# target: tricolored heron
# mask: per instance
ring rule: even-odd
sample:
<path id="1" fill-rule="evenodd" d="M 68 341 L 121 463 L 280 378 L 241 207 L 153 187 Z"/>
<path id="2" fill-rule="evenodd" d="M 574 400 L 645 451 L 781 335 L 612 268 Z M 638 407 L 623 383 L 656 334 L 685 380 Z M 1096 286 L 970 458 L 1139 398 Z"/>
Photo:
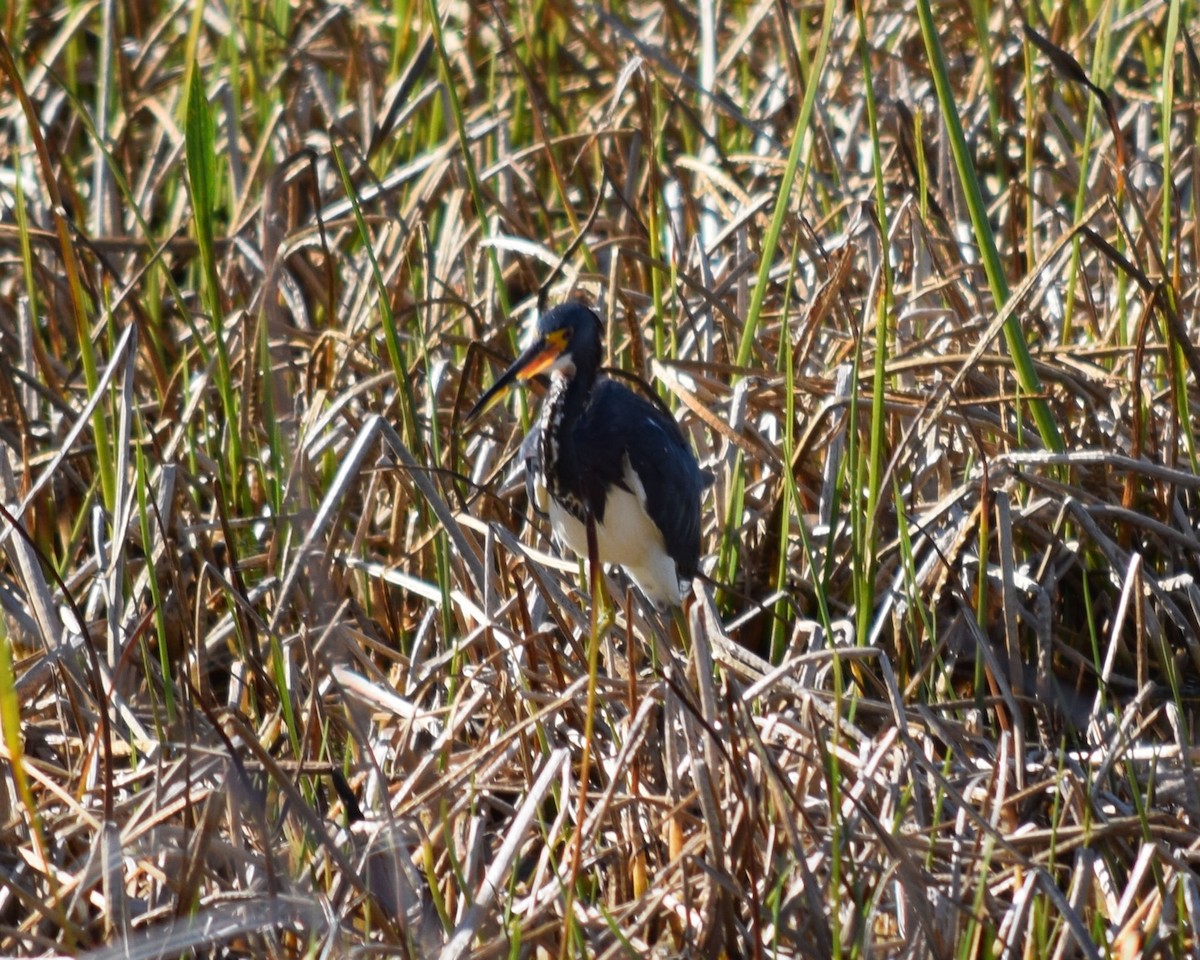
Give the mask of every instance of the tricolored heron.
<path id="1" fill-rule="evenodd" d="M 539 318 L 534 341 L 484 394 L 466 417 L 468 423 L 509 390 L 514 382 L 548 372 L 551 384 L 536 425 L 521 444 L 531 502 L 542 515 L 548 514 L 556 537 L 582 558 L 589 556 L 587 522 L 594 520 L 598 560 L 622 566 L 641 591 L 659 610 L 679 605 L 697 571 L 700 553 L 700 500 L 712 477 L 700 470 L 695 455 L 668 411 L 613 379 L 597 377 L 602 353 L 602 324 L 596 314 L 583 304 L 570 302 L 551 309 Z"/>

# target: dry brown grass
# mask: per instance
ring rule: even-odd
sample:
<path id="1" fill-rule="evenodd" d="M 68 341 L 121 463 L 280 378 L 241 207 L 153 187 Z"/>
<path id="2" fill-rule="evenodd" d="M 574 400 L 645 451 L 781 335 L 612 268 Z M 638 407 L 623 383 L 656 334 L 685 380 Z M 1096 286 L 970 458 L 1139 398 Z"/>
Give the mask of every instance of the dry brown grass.
<path id="1" fill-rule="evenodd" d="M 1011 4 L 974 23 L 967 3 L 934 9 L 1011 298 L 985 279 L 912 0 L 863 4 L 872 88 L 866 88 L 855 9 L 831 2 L 829 58 L 816 64 L 823 10 L 782 4 L 445 4 L 439 38 L 424 4 L 378 10 L 307 0 L 266 10 L 101 3 L 58 10 L 0 9 L 0 29 L 16 63 L 0 70 L 0 484 L 4 505 L 0 661 L 0 953 L 99 957 L 357 955 L 448 956 L 1126 956 L 1196 951 L 1200 801 L 1192 747 L 1200 641 L 1194 426 L 1197 409 L 1197 62 L 1166 6 L 1064 7 L 1030 44 Z M 617 576 L 594 605 L 575 560 L 559 561 L 512 474 L 523 418 L 500 411 L 466 434 L 460 416 L 513 349 L 516 321 L 571 295 L 596 303 L 607 321 L 610 363 L 654 380 L 718 479 L 705 505 L 706 574 L 685 614 L 668 623 L 646 613 Z M 203 130 L 185 108 L 192 43 L 213 119 L 211 273 L 189 190 L 205 167 Z M 1063 446 L 1043 443 L 1001 329 L 1019 324 Z M 786 164 L 805 93 L 814 84 L 814 112 L 797 168 Z M 1118 139 L 1071 66 L 1068 53 L 1112 99 Z M 1165 61 L 1175 66 L 1167 137 L 1159 122 Z"/>

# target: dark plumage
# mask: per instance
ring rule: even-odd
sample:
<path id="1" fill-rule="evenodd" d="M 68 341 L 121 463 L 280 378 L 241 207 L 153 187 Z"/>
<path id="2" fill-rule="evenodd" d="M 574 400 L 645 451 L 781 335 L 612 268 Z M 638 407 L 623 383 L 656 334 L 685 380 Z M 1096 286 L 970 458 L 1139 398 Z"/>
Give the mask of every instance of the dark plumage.
<path id="1" fill-rule="evenodd" d="M 532 500 L 538 509 L 549 516 L 556 536 L 580 556 L 587 556 L 586 523 L 589 515 L 595 520 L 600 562 L 621 564 L 641 590 L 658 608 L 680 604 L 687 585 L 697 572 L 700 554 L 700 499 L 711 478 L 703 472 L 677 424 L 664 409 L 615 380 L 597 377 L 602 355 L 602 325 L 595 313 L 580 303 L 564 303 L 539 318 L 536 339 L 470 411 L 469 422 L 517 381 L 548 372 L 551 383 L 536 424 L 521 446 Z"/>

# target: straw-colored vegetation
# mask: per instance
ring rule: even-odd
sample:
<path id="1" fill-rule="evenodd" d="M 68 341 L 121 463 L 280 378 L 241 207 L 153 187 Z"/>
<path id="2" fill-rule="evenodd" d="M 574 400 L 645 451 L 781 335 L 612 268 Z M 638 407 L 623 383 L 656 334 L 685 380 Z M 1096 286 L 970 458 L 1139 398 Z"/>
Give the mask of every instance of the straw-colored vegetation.
<path id="1" fill-rule="evenodd" d="M 112 957 L 192 956 L 1166 956 L 1197 950 L 1200 796 L 1191 743 L 1200 652 L 1197 273 L 1200 78 L 1193 3 L 873 2 L 453 3 L 30 4 L 0 4 L 0 592 L 0 954 Z M 572 297 L 596 304 L 606 322 L 609 365 L 639 375 L 672 407 L 716 481 L 704 503 L 704 575 L 684 612 L 664 622 L 610 570 L 592 598 L 585 564 L 557 554 L 526 500 L 514 458 L 536 389 L 464 432 L 461 417 L 510 357 L 537 307 Z"/>

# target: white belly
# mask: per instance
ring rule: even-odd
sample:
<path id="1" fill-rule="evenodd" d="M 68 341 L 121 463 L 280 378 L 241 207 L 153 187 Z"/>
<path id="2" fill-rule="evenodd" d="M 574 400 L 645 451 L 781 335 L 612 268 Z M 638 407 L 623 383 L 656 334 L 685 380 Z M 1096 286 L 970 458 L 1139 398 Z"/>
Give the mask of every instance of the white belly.
<path id="1" fill-rule="evenodd" d="M 666 550 L 662 534 L 646 512 L 644 489 L 626 460 L 625 481 L 628 490 L 614 487 L 608 491 L 604 512 L 604 522 L 596 524 L 597 547 L 601 563 L 621 565 L 641 591 L 658 609 L 681 605 L 682 597 L 676 563 Z M 549 497 L 549 515 L 556 537 L 582 558 L 588 556 L 587 532 L 585 525 Z"/>

